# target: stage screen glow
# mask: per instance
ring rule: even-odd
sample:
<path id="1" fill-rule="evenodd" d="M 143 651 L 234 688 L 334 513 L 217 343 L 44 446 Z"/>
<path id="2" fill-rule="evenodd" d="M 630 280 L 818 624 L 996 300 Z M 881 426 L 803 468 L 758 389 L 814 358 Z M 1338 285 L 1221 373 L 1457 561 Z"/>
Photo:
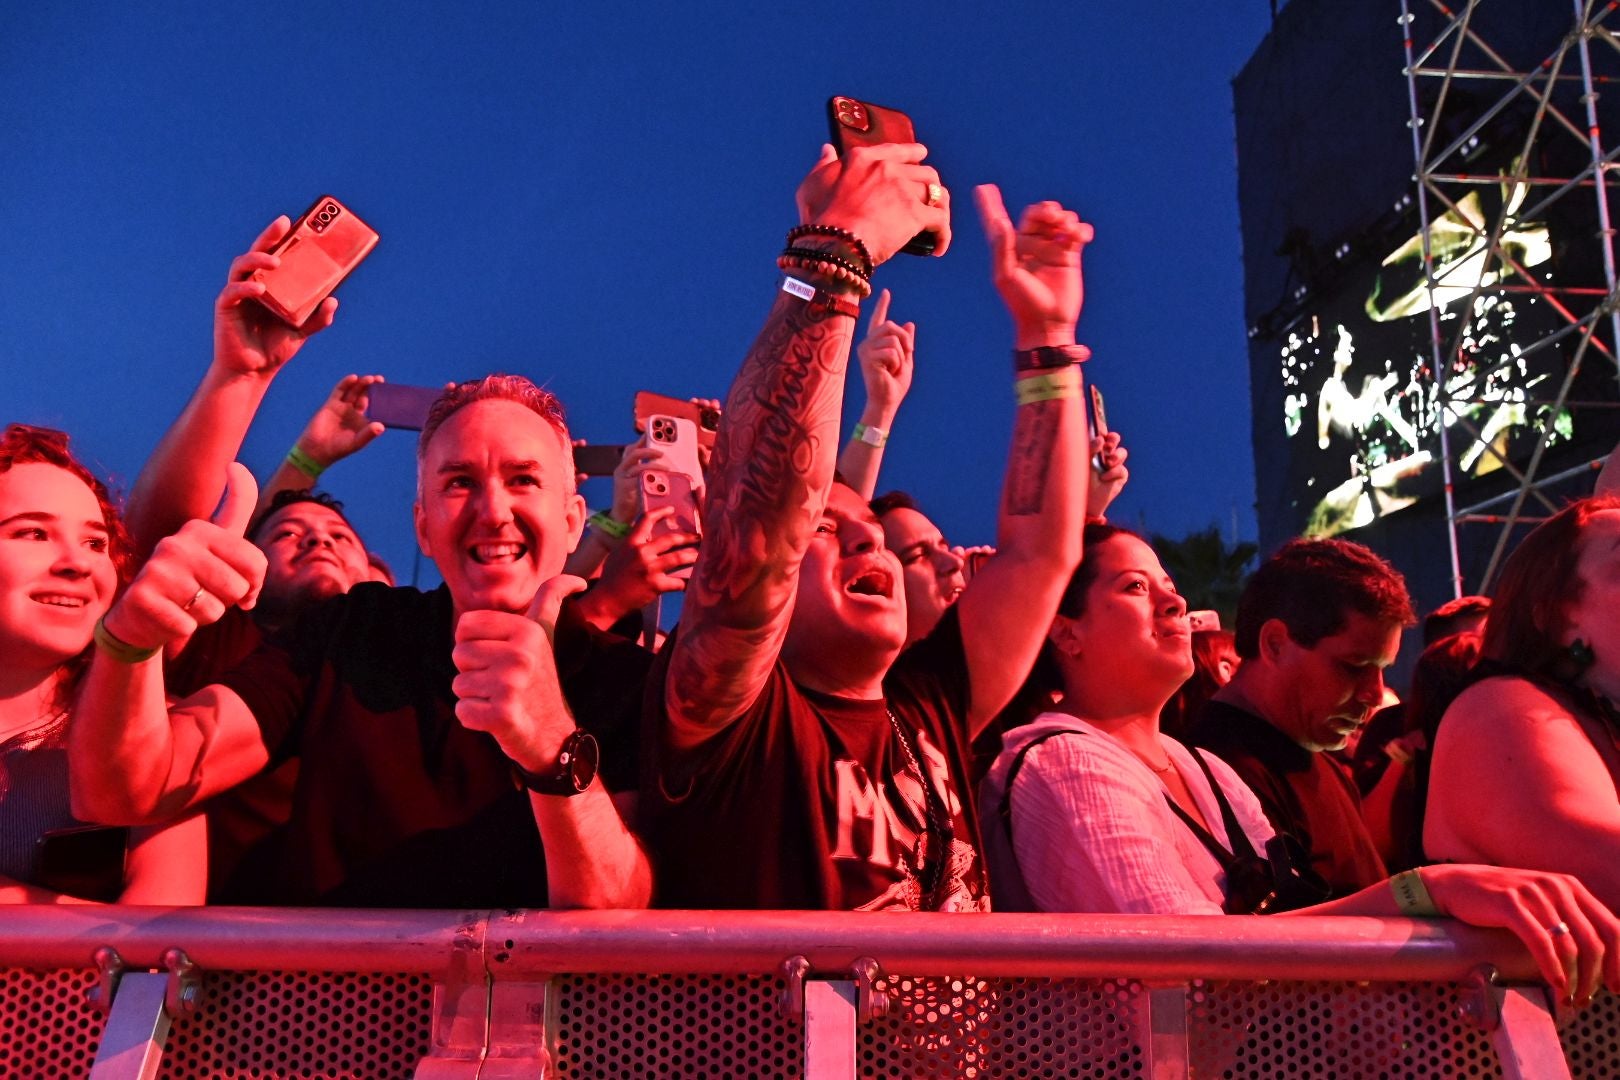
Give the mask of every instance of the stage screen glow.
<path id="1" fill-rule="evenodd" d="M 1342 533 L 1441 492 L 1440 446 L 1441 396 L 1429 373 L 1433 362 L 1428 291 L 1422 273 L 1422 240 L 1414 223 L 1412 234 L 1375 264 L 1369 259 L 1284 333 L 1276 351 L 1283 387 L 1281 422 L 1289 450 L 1287 489 L 1306 536 Z M 1444 375 L 1448 430 L 1458 486 L 1502 468 L 1501 456 L 1520 464 L 1532 451 L 1537 427 L 1550 417 L 1559 443 L 1572 439 L 1575 425 L 1567 408 L 1549 417 L 1567 362 L 1562 343 L 1524 353 L 1528 346 L 1568 323 L 1531 285 L 1552 283 L 1557 263 L 1548 224 L 1518 219 L 1527 192 L 1504 185 L 1472 192 L 1429 227 L 1439 286 L 1434 294 L 1444 341 L 1454 340 L 1460 323 L 1467 323 L 1461 354 L 1451 357 Z M 1507 266 L 1497 259 L 1487 268 L 1482 237 L 1496 224 L 1500 217 Z M 1487 290 L 1469 302 L 1482 277 Z"/>

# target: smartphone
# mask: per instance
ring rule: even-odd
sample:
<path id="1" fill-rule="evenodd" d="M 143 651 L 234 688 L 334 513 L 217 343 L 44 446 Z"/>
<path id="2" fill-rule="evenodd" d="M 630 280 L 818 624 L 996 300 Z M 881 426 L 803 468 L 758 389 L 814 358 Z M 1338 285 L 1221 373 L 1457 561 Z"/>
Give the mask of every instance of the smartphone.
<path id="1" fill-rule="evenodd" d="M 697 427 L 691 420 L 662 414 L 654 414 L 648 417 L 647 430 L 647 445 L 660 448 L 663 453 L 663 468 L 668 471 L 682 473 L 691 479 L 696 486 L 702 475 L 699 460 Z"/>
<path id="2" fill-rule="evenodd" d="M 42 887 L 84 899 L 106 902 L 115 902 L 123 888 L 129 829 L 125 827 L 88 825 L 48 830 L 37 840 L 35 883 Z"/>
<path id="3" fill-rule="evenodd" d="M 592 477 L 612 476 L 621 461 L 626 448 L 624 445 L 589 444 L 575 447 L 573 451 L 576 471 Z"/>
<path id="4" fill-rule="evenodd" d="M 368 419 L 382 423 L 388 428 L 417 431 L 422 430 L 431 406 L 444 393 L 443 388 L 400 385 L 383 382 L 370 386 L 365 413 Z"/>
<path id="5" fill-rule="evenodd" d="M 833 96 L 828 102 L 830 140 L 841 156 L 853 147 L 895 143 L 911 143 L 917 141 L 912 120 L 904 112 L 842 96 Z M 931 231 L 923 231 L 901 249 L 903 253 L 922 256 L 931 255 L 937 247 L 938 237 Z"/>
<path id="6" fill-rule="evenodd" d="M 1204 631 L 1218 631 L 1222 628 L 1219 612 L 1214 610 L 1196 610 L 1187 612 L 1190 628 L 1193 632 Z"/>
<path id="7" fill-rule="evenodd" d="M 254 271 L 250 279 L 264 283 L 267 289 L 258 301 L 279 318 L 294 326 L 302 326 L 318 307 L 375 247 L 379 235 L 333 196 L 325 195 L 315 201 L 293 224 L 287 235 L 270 252 L 280 257 L 282 263 L 276 269 Z"/>
<path id="8" fill-rule="evenodd" d="M 666 505 L 674 508 L 674 513 L 658 522 L 653 528 L 651 535 L 655 537 L 672 532 L 682 532 L 701 535 L 701 523 L 692 478 L 680 472 L 650 469 L 642 473 L 640 494 L 643 513 Z M 684 580 L 689 580 L 692 568 L 688 566 L 671 572 L 670 576 Z"/>
<path id="9" fill-rule="evenodd" d="M 634 404 L 635 430 L 639 434 L 646 430 L 647 422 L 652 415 L 659 414 L 690 420 L 696 425 L 698 442 L 703 448 L 712 448 L 720 419 L 720 410 L 695 405 L 689 401 L 641 390 L 635 395 Z"/>
<path id="10" fill-rule="evenodd" d="M 1101 438 L 1109 433 L 1102 391 L 1094 384 L 1088 384 L 1090 411 L 1091 433 L 1093 438 Z M 1107 470 L 1099 454 L 1092 457 L 1092 468 L 1099 476 Z"/>

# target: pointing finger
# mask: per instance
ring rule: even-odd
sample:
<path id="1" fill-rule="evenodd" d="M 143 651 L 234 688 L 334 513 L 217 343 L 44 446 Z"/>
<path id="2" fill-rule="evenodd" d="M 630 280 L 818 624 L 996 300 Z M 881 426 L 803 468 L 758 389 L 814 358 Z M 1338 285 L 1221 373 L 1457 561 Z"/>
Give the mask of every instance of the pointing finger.
<path id="1" fill-rule="evenodd" d="M 874 307 L 868 329 L 868 337 L 874 334 L 887 320 L 891 296 L 890 290 L 885 288 L 880 293 Z"/>

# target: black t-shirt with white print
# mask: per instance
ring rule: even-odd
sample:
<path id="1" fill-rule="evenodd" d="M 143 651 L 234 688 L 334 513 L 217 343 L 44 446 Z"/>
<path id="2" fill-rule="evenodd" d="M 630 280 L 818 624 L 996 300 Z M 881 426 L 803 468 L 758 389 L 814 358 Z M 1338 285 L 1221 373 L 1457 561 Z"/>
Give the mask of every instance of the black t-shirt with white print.
<path id="1" fill-rule="evenodd" d="M 693 750 L 674 753 L 662 737 L 667 727 L 663 689 L 670 651 L 667 646 L 648 682 L 646 747 L 660 747 L 643 798 L 656 867 L 656 903 L 662 907 L 856 910 L 919 910 L 925 899 L 916 864 L 918 839 L 926 832 L 925 798 L 889 712 L 908 734 L 911 754 L 919 757 L 951 817 L 953 833 L 945 879 L 936 892 L 940 911 L 989 910 L 977 818 L 971 799 L 966 722 L 969 686 L 959 624 L 953 609 L 930 636 L 903 652 L 885 679 L 885 700 L 850 700 L 809 691 L 793 683 L 779 660 L 754 705 L 721 733 Z"/>

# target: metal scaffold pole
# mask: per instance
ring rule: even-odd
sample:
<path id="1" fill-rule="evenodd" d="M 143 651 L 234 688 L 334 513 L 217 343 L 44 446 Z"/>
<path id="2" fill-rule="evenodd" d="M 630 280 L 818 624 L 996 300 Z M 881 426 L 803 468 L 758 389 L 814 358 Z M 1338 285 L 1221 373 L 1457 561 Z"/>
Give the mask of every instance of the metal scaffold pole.
<path id="1" fill-rule="evenodd" d="M 1431 377 L 1444 488 L 1447 538 L 1454 595 L 1489 589 L 1532 500 L 1547 513 L 1558 509 L 1550 487 L 1589 470 L 1589 463 L 1542 472 L 1548 451 L 1575 426 L 1574 410 L 1613 408 L 1615 402 L 1578 400 L 1577 378 L 1594 353 L 1613 365 L 1620 326 L 1610 187 L 1620 147 L 1605 148 L 1598 107 L 1600 88 L 1620 83 L 1620 43 L 1605 23 L 1620 10 L 1620 1 L 1572 0 L 1573 23 L 1548 53 L 1516 65 L 1484 38 L 1488 0 L 1471 0 L 1455 10 L 1439 0 L 1400 0 L 1410 130 L 1430 330 Z M 1526 455 L 1523 440 L 1509 448 L 1504 424 L 1478 424 L 1469 409 L 1479 403 L 1452 393 L 1452 377 L 1478 366 L 1475 320 L 1484 307 L 1513 297 L 1546 307 L 1540 336 L 1518 340 L 1506 362 L 1522 365 L 1534 356 L 1546 375 L 1535 395 L 1508 401 L 1533 446 Z M 1596 229 L 1559 236 L 1564 263 L 1601 265 L 1602 282 L 1565 280 L 1543 270 L 1509 239 L 1515 229 L 1552 220 L 1595 220 L 1588 210 L 1573 213 L 1585 187 L 1594 191 Z M 1459 530 L 1488 523 L 1499 530 L 1488 562 L 1477 582 L 1465 583 Z M 1497 469 L 1516 486 L 1472 506 L 1458 506 L 1458 492 L 1476 475 Z M 1465 199 L 1494 185 L 1503 192 L 1502 207 L 1493 217 L 1467 212 Z M 1435 227 L 1467 234 L 1461 253 L 1454 238 L 1442 264 L 1434 248 Z M 1493 172 L 1472 163 L 1484 141 L 1494 141 L 1498 164 Z M 1508 501 L 1506 514 L 1480 514 L 1480 508 Z"/>

